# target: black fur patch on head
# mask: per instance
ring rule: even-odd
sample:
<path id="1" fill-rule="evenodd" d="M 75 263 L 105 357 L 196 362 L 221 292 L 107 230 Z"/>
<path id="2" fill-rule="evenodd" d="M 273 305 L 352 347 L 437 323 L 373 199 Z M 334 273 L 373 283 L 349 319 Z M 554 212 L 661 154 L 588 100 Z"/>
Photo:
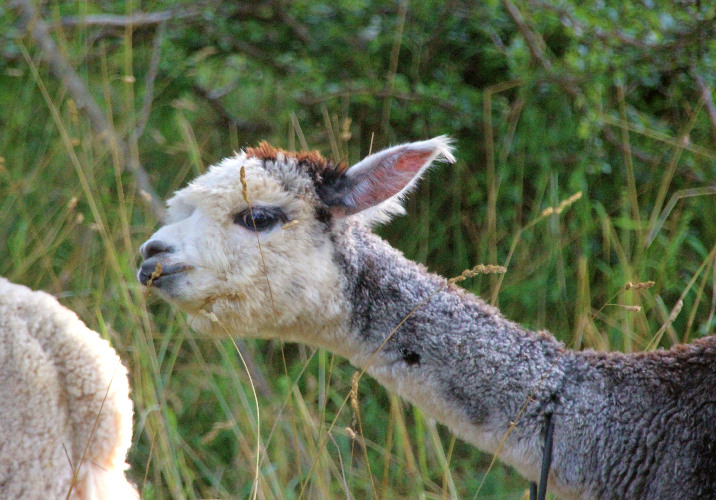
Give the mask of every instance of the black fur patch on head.
<path id="1" fill-rule="evenodd" d="M 333 216 L 330 210 L 324 205 L 319 205 L 321 206 L 316 207 L 315 214 L 317 221 L 328 226 L 332 220 Z"/>
<path id="2" fill-rule="evenodd" d="M 317 196 L 328 206 L 335 206 L 343 203 L 344 194 L 350 186 L 348 178 L 345 175 L 345 170 L 332 170 L 330 171 L 325 171 L 317 182 L 315 182 Z"/>
<path id="3" fill-rule="evenodd" d="M 342 162 L 336 162 L 326 159 L 317 151 L 290 152 L 275 147 L 263 141 L 256 147 L 247 148 L 245 152 L 248 158 L 255 157 L 265 162 L 270 161 L 275 162 L 280 154 L 287 158 L 296 160 L 297 165 L 300 170 L 308 175 L 314 185 L 316 196 L 325 205 L 317 210 L 317 217 L 320 222 L 329 223 L 332 217 L 329 207 L 337 204 L 347 186 L 347 180 L 344 174 L 349 166 Z"/>

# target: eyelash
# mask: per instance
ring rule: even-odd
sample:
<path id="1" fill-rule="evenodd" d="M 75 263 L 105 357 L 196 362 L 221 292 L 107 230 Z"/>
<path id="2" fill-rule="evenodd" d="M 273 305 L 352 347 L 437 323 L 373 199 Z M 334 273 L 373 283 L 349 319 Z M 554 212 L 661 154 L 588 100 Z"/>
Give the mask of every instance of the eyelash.
<path id="1" fill-rule="evenodd" d="M 233 215 L 233 222 L 243 227 L 252 231 L 264 231 L 273 227 L 278 223 L 282 223 L 287 221 L 287 217 L 281 209 L 276 207 L 252 207 L 251 211 L 249 208 Z"/>

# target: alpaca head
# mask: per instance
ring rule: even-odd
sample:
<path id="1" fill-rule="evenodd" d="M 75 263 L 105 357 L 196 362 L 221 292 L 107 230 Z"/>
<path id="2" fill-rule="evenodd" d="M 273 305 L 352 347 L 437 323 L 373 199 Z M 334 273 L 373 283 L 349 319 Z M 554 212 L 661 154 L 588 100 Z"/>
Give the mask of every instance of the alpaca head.
<path id="1" fill-rule="evenodd" d="M 449 138 L 443 136 L 429 140 L 396 146 L 369 156 L 350 168 L 327 161 L 317 153 L 288 153 L 262 143 L 258 148 L 250 148 L 212 167 L 169 200 L 167 222 L 140 247 L 144 260 L 137 278 L 165 299 L 189 313 L 190 320 L 198 330 L 259 337 L 274 337 L 277 328 L 297 334 L 338 319 L 345 304 L 340 300 L 341 273 L 333 259 L 333 246 L 342 244 L 338 236 L 347 223 L 373 223 L 385 221 L 393 214 L 401 212 L 400 199 L 434 160 L 440 157 L 453 162 Z"/>

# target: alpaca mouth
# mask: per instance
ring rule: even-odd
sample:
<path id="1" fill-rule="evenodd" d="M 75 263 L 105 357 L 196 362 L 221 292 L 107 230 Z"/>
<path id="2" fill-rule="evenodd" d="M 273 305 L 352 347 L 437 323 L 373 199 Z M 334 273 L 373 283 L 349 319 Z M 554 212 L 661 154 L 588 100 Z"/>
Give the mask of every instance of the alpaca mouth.
<path id="1" fill-rule="evenodd" d="M 151 258 L 142 263 L 138 273 L 137 278 L 142 285 L 149 287 L 161 287 L 163 283 L 192 268 L 192 266 L 182 263 L 170 265 L 163 264 L 159 259 Z"/>

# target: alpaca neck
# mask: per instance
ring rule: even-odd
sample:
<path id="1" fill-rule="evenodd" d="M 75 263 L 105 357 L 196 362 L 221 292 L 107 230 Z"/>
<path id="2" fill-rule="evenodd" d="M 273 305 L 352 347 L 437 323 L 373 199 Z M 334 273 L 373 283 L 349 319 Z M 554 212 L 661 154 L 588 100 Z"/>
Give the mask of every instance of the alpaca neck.
<path id="1" fill-rule="evenodd" d="M 388 387 L 448 427 L 458 436 L 492 454 L 499 450 L 499 458 L 532 481 L 538 479 L 547 415 L 553 415 L 554 445 L 548 490 L 562 498 L 695 498 L 713 498 L 716 493 L 716 432 L 713 426 L 716 410 L 711 389 L 716 385 L 716 337 L 710 337 L 671 350 L 634 355 L 568 351 L 549 334 L 531 332 L 504 318 L 498 310 L 456 287 L 445 285 L 445 279 L 430 273 L 360 226 L 348 227 L 334 256 L 344 278 L 343 297 L 349 306 L 345 326 L 338 334 L 341 341 L 322 345 L 346 357 Z"/>
<path id="2" fill-rule="evenodd" d="M 486 451 L 495 452 L 514 421 L 520 419 L 499 453 L 501 459 L 516 466 L 527 478 L 536 478 L 540 464 L 545 415 L 551 408 L 551 396 L 559 385 L 563 373 L 560 366 L 562 346 L 549 336 L 526 331 L 516 324 L 505 319 L 495 308 L 454 286 L 445 287 L 445 279 L 429 273 L 421 266 L 407 259 L 381 239 L 360 227 L 349 227 L 336 257 L 338 264 L 345 276 L 344 294 L 352 309 L 346 334 L 347 339 L 339 346 L 326 346 L 349 358 L 356 365 L 364 368 L 380 382 L 449 427 L 459 436 Z"/>

